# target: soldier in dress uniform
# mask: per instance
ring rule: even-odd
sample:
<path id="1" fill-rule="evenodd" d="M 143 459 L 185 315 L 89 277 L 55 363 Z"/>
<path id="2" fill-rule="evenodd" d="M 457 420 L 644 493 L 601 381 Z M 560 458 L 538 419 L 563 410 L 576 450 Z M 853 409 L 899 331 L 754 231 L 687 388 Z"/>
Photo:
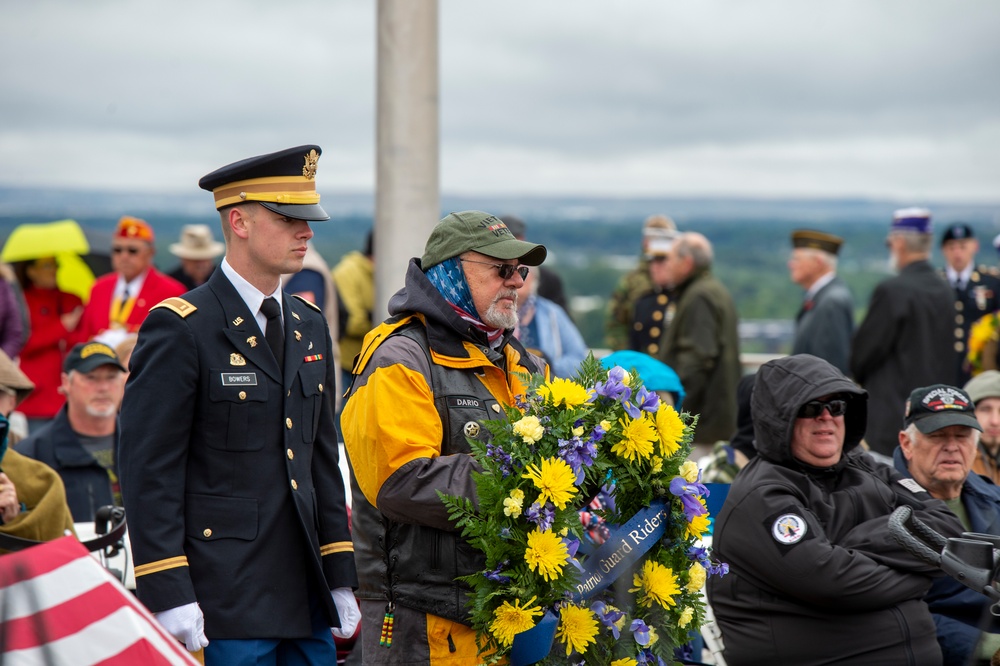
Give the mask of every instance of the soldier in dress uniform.
<path id="1" fill-rule="evenodd" d="M 849 373 L 849 357 L 854 326 L 853 319 L 853 298 L 846 284 L 836 274 L 837 256 L 843 242 L 841 238 L 824 232 L 804 229 L 793 231 L 791 238 L 793 249 L 788 264 L 791 280 L 806 290 L 803 303 L 796 318 L 795 336 L 793 341 L 792 354 L 808 353 L 828 361 L 844 374 Z"/>
<path id="2" fill-rule="evenodd" d="M 352 636 L 360 617 L 353 591 L 357 584 L 334 421 L 335 370 L 328 323 L 315 305 L 282 292 L 280 275 L 300 271 L 312 233 L 309 222 L 329 219 L 314 186 L 320 147 L 307 145 L 232 163 L 202 178 L 198 185 L 214 194 L 226 246 L 225 259 L 204 285 L 154 306 L 140 329 L 121 415 L 120 477 L 129 523 L 138 596 L 168 632 L 194 651 L 203 648 L 207 666 L 337 663 L 330 626 L 336 635 Z"/>
<path id="3" fill-rule="evenodd" d="M 670 250 L 673 243 L 672 239 L 655 237 L 650 239 L 647 245 L 647 261 L 650 285 L 649 290 L 637 297 L 634 304 L 633 322 L 629 335 L 629 349 L 655 356 L 660 348 L 660 340 L 663 332 L 669 324 L 677 307 L 669 294 L 669 285 L 666 267 Z"/>
<path id="4" fill-rule="evenodd" d="M 668 243 L 677 237 L 677 229 L 674 221 L 664 215 L 652 215 L 644 222 L 640 260 L 636 268 L 623 276 L 609 299 L 606 329 L 606 343 L 612 350 L 631 349 L 653 354 L 642 342 L 633 340 L 633 335 L 637 321 L 636 310 L 637 301 L 655 290 L 650 273 L 650 243 L 655 240 L 661 243 Z M 667 303 L 658 303 L 665 308 Z M 640 338 L 648 337 L 643 334 Z"/>
<path id="5" fill-rule="evenodd" d="M 991 274 L 985 266 L 975 266 L 975 258 L 980 246 L 969 224 L 958 222 L 948 226 L 942 235 L 941 248 L 946 264 L 941 274 L 953 288 L 955 296 L 955 308 L 954 345 L 956 372 L 955 385 L 962 386 L 971 376 L 965 361 L 968 349 L 968 336 L 971 325 L 981 317 L 997 310 L 1000 305 L 1000 279 Z"/>

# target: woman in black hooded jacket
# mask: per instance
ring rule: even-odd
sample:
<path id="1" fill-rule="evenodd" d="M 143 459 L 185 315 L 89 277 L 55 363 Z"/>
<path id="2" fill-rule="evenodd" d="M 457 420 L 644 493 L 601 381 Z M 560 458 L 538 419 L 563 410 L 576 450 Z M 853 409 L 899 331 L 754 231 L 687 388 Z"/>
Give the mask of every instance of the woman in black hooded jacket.
<path id="1" fill-rule="evenodd" d="M 707 592 L 724 637 L 726 662 L 731 666 L 750 664 L 941 664 L 941 657 L 930 612 L 923 598 L 937 572 L 897 544 L 888 531 L 888 517 L 897 506 L 909 504 L 917 517 L 945 536 L 957 536 L 963 529 L 947 507 L 888 466 L 874 462 L 860 446 L 867 418 L 867 394 L 823 359 L 802 354 L 771 361 L 758 370 L 751 402 L 758 455 L 737 475 L 715 525 L 713 552 L 731 567 L 729 576 L 712 578 Z"/>

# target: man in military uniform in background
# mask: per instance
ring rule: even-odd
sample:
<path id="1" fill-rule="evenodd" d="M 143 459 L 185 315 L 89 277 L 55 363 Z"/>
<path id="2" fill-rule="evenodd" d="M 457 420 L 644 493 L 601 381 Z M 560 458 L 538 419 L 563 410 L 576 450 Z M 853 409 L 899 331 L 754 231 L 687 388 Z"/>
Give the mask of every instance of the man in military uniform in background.
<path id="1" fill-rule="evenodd" d="M 643 225 L 642 246 L 638 265 L 622 277 L 609 299 L 606 329 L 606 344 L 612 350 L 631 349 L 655 355 L 644 342 L 650 328 L 655 326 L 662 329 L 667 317 L 668 297 L 666 293 L 655 299 L 655 308 L 645 310 L 641 319 L 637 315 L 635 306 L 639 299 L 655 291 L 650 274 L 650 261 L 649 244 L 654 239 L 668 243 L 677 237 L 677 228 L 673 220 L 664 215 L 654 215 L 647 218 Z M 633 340 L 632 332 L 643 330 L 647 332 Z"/>
<path id="2" fill-rule="evenodd" d="M 850 364 L 854 379 L 870 393 L 870 406 L 865 438 L 872 451 L 890 457 L 898 444 L 899 414 L 904 412 L 904 404 L 911 391 L 917 387 L 946 382 L 954 375 L 955 362 L 950 352 L 953 343 L 952 322 L 947 314 L 954 307 L 953 294 L 947 283 L 939 276 L 929 262 L 933 238 L 930 212 L 920 207 L 896 210 L 887 239 L 891 262 L 900 273 L 879 283 L 871 296 L 866 316 L 854 336 Z"/>
<path id="3" fill-rule="evenodd" d="M 361 616 L 352 590 L 357 584 L 334 421 L 335 370 L 329 326 L 316 305 L 282 292 L 281 275 L 300 271 L 312 233 L 308 222 L 328 219 L 314 185 L 320 147 L 307 145 L 236 162 L 203 177 L 198 185 L 214 194 L 226 245 L 226 257 L 204 286 L 154 306 L 139 332 L 121 416 L 120 471 L 124 502 L 128 514 L 138 596 L 168 632 L 194 651 L 203 648 L 207 666 L 336 663 L 332 633 L 351 637 Z"/>
<path id="4" fill-rule="evenodd" d="M 976 267 L 975 260 L 980 245 L 968 223 L 957 222 L 947 227 L 941 239 L 941 249 L 946 265 L 940 273 L 954 289 L 954 349 L 956 372 L 953 384 L 960 386 L 970 379 L 969 369 L 964 366 L 968 347 L 968 336 L 971 325 L 981 317 L 1000 309 L 1000 279 L 990 274 L 985 266 Z"/>
<path id="5" fill-rule="evenodd" d="M 848 374 L 851 339 L 854 331 L 853 314 L 853 298 L 847 286 L 837 275 L 837 255 L 844 240 L 836 236 L 815 230 L 794 230 L 791 237 L 793 249 L 788 264 L 791 280 L 805 290 L 803 303 L 796 318 L 795 334 L 791 354 L 808 353 L 828 361 L 844 374 Z"/>
<path id="6" fill-rule="evenodd" d="M 647 262 L 650 285 L 649 290 L 637 297 L 633 306 L 634 313 L 633 324 L 629 333 L 629 350 L 638 351 L 654 356 L 659 352 L 662 333 L 669 324 L 676 310 L 676 304 L 670 297 L 670 288 L 667 263 L 673 240 L 668 238 L 652 237 L 647 244 Z"/>

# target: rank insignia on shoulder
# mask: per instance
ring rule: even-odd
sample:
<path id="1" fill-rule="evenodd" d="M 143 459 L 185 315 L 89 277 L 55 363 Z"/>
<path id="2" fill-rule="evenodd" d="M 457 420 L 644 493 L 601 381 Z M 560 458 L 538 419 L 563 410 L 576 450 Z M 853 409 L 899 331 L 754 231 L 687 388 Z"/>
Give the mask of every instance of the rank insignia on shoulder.
<path id="1" fill-rule="evenodd" d="M 231 353 L 230 358 L 230 366 L 245 366 L 246 362 L 245 358 L 239 353 Z"/>
<path id="2" fill-rule="evenodd" d="M 256 336 L 251 336 L 246 339 L 247 344 L 249 344 L 251 348 L 252 348 L 256 347 L 257 343 Z"/>
<path id="3" fill-rule="evenodd" d="M 240 326 L 243 322 L 244 321 L 242 317 L 238 316 L 232 321 L 232 325 L 235 326 Z"/>
<path id="4" fill-rule="evenodd" d="M 185 300 L 179 297 L 171 297 L 160 302 L 151 309 L 165 308 L 184 318 L 185 318 L 197 310 L 197 307 Z"/>
<path id="5" fill-rule="evenodd" d="M 301 302 L 318 312 L 322 312 L 320 307 L 314 303 L 296 294 L 292 295 Z M 300 318 L 293 313 L 296 319 Z"/>

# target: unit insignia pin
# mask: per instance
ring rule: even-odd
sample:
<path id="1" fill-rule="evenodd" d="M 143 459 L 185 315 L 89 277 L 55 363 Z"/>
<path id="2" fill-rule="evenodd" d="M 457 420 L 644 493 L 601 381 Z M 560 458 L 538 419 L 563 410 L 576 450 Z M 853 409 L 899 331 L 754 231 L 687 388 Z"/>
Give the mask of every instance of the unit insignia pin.
<path id="1" fill-rule="evenodd" d="M 244 321 L 242 317 L 238 316 L 237 318 L 233 320 L 232 325 L 237 326 L 241 325 L 243 321 Z"/>
<path id="2" fill-rule="evenodd" d="M 251 347 L 252 348 L 256 347 L 257 343 L 256 336 L 249 336 L 246 341 Z"/>
<path id="3" fill-rule="evenodd" d="M 300 341 L 302 337 L 301 333 L 300 332 L 296 330 L 295 332 L 294 330 L 294 334 L 296 341 Z"/>
<path id="4" fill-rule="evenodd" d="M 231 353 L 230 358 L 230 365 L 235 366 L 245 366 L 246 364 L 245 358 L 239 353 Z"/>

